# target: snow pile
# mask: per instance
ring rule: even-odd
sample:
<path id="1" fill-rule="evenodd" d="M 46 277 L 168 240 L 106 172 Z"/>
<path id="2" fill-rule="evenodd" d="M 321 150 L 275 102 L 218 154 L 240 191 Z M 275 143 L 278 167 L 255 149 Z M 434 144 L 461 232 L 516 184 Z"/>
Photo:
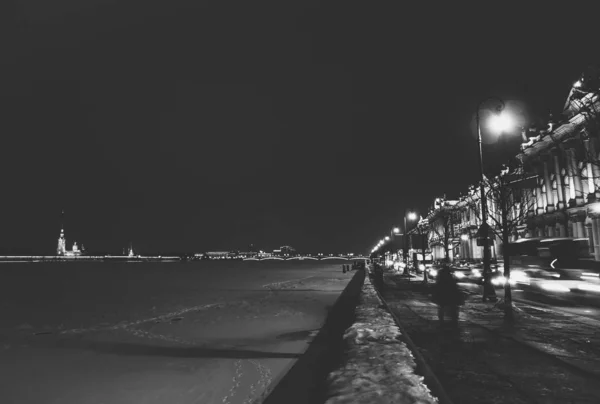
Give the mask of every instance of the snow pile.
<path id="1" fill-rule="evenodd" d="M 438 402 L 423 382 L 423 377 L 415 374 L 416 364 L 409 348 L 399 339 L 401 333 L 393 317 L 384 309 L 367 275 L 360 297 L 359 303 L 356 309 L 356 319 L 354 324 L 345 331 L 344 340 L 347 346 L 345 362 L 328 376 L 330 397 L 325 404 L 400 403 L 432 404 Z"/>

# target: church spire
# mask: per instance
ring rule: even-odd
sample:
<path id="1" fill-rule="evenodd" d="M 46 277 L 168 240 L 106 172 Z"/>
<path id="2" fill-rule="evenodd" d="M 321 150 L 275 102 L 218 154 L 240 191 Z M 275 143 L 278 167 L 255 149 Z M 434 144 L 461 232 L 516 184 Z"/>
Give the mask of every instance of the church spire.
<path id="1" fill-rule="evenodd" d="M 66 242 L 64 232 L 64 210 L 63 208 L 61 215 L 61 229 L 57 247 L 57 255 L 64 256 L 66 251 Z"/>

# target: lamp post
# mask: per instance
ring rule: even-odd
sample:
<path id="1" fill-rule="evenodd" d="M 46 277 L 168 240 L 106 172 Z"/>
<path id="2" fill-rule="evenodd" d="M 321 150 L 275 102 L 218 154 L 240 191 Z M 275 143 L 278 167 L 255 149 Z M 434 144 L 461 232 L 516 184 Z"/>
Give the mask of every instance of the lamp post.
<path id="1" fill-rule="evenodd" d="M 498 97 L 492 96 L 483 100 L 477 105 L 476 114 L 476 126 L 478 139 L 480 178 L 481 208 L 482 223 L 479 236 L 481 238 L 483 249 L 483 273 L 484 277 L 483 288 L 483 299 L 484 303 L 489 297 L 490 301 L 498 300 L 493 286 L 491 283 L 491 270 L 490 266 L 491 254 L 489 246 L 489 230 L 487 220 L 487 200 L 484 183 L 485 179 L 483 162 L 482 143 L 480 120 L 480 111 L 484 103 L 491 101 L 496 101 L 500 104 L 497 108 L 498 113 L 502 112 L 505 106 L 504 101 Z M 501 130 L 508 126 L 508 121 L 505 115 L 498 115 L 493 123 L 496 129 Z"/>
<path id="2" fill-rule="evenodd" d="M 404 247 L 403 245 L 404 250 L 403 252 L 405 265 L 404 272 L 407 276 L 409 274 L 408 261 L 408 236 L 407 219 L 413 221 L 411 220 L 416 220 L 416 214 L 413 212 L 409 212 L 405 211 L 404 218 Z"/>
<path id="3" fill-rule="evenodd" d="M 400 235 L 400 230 L 398 227 L 394 227 L 391 231 L 390 229 L 391 251 L 393 252 L 395 248 L 394 242 L 395 238 L 396 235 Z M 396 254 L 392 254 L 392 256 L 396 255 L 396 256 L 398 255 Z M 394 260 L 398 258 L 400 257 L 397 257 Z"/>

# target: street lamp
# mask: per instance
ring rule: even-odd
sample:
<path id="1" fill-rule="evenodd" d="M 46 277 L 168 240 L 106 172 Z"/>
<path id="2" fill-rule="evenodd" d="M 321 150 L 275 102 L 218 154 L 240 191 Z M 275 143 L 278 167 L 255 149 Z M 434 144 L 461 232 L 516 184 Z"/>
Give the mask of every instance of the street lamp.
<path id="1" fill-rule="evenodd" d="M 512 116 L 505 111 L 502 111 L 500 114 L 494 115 L 490 118 L 489 125 L 490 129 L 497 133 L 501 133 L 510 129 L 515 126 L 515 124 Z"/>
<path id="2" fill-rule="evenodd" d="M 404 233 L 405 237 L 404 244 L 404 254 L 405 270 L 405 274 L 409 274 L 408 263 L 408 235 L 407 220 L 409 220 L 413 221 L 417 219 L 417 215 L 413 212 L 409 212 L 405 211 L 404 220 Z"/>
<path id="3" fill-rule="evenodd" d="M 491 101 L 496 101 L 500 104 L 497 109 L 498 114 L 490 121 L 490 129 L 497 131 L 503 131 L 512 125 L 512 121 L 504 111 L 505 103 L 502 99 L 492 96 L 483 100 L 477 105 L 476 114 L 476 122 L 478 141 L 479 155 L 480 177 L 481 208 L 482 218 L 482 224 L 478 236 L 481 238 L 484 251 L 483 262 L 483 272 L 484 276 L 483 293 L 483 301 L 486 301 L 488 297 L 493 301 L 497 300 L 494 288 L 491 284 L 491 270 L 490 265 L 491 255 L 489 247 L 489 232 L 487 220 L 487 198 L 485 192 L 485 187 L 484 183 L 485 179 L 483 162 L 482 143 L 480 120 L 480 111 L 484 103 Z"/>

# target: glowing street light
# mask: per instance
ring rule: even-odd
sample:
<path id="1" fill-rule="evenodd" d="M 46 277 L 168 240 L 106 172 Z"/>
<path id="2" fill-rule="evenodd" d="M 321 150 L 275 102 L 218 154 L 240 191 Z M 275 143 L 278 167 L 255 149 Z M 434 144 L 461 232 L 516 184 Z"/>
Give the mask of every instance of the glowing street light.
<path id="1" fill-rule="evenodd" d="M 405 211 L 404 220 L 404 235 L 405 233 L 404 242 L 404 246 L 403 251 L 405 267 L 405 272 L 407 275 L 409 270 L 408 265 L 408 249 L 409 245 L 408 240 L 408 235 L 407 220 L 413 221 L 417 220 L 417 214 L 414 212 L 409 212 Z"/>
<path id="2" fill-rule="evenodd" d="M 390 237 L 389 236 L 385 236 L 385 241 L 389 241 L 390 239 Z"/>
<path id="3" fill-rule="evenodd" d="M 497 116 L 493 118 L 490 124 L 490 128 L 495 131 L 504 131 L 513 126 L 512 121 L 508 116 L 502 113 L 506 104 L 502 99 L 492 96 L 483 100 L 477 105 L 476 112 L 476 124 L 479 154 L 480 178 L 480 192 L 481 196 L 480 200 L 481 206 L 482 224 L 481 229 L 483 252 L 483 273 L 484 277 L 483 290 L 483 299 L 484 303 L 488 298 L 493 301 L 497 300 L 494 288 L 491 284 L 491 271 L 490 267 L 491 253 L 488 240 L 487 205 L 487 198 L 484 185 L 485 181 L 482 148 L 482 141 L 480 121 L 480 111 L 485 102 L 492 101 L 497 101 L 500 105 L 497 109 Z"/>
<path id="4" fill-rule="evenodd" d="M 514 117 L 510 114 L 504 111 L 499 114 L 493 115 L 490 119 L 489 124 L 489 128 L 496 133 L 500 134 L 510 130 L 516 126 L 515 124 Z"/>
<path id="5" fill-rule="evenodd" d="M 467 241 L 469 240 L 469 236 L 466 234 L 462 234 L 460 238 L 462 239 L 460 240 Z"/>
<path id="6" fill-rule="evenodd" d="M 396 227 L 392 229 L 393 233 L 394 234 L 400 234 L 400 228 Z"/>
<path id="7" fill-rule="evenodd" d="M 577 80 L 573 85 L 573 87 L 578 88 L 580 88 L 582 86 L 582 82 L 581 80 Z"/>

